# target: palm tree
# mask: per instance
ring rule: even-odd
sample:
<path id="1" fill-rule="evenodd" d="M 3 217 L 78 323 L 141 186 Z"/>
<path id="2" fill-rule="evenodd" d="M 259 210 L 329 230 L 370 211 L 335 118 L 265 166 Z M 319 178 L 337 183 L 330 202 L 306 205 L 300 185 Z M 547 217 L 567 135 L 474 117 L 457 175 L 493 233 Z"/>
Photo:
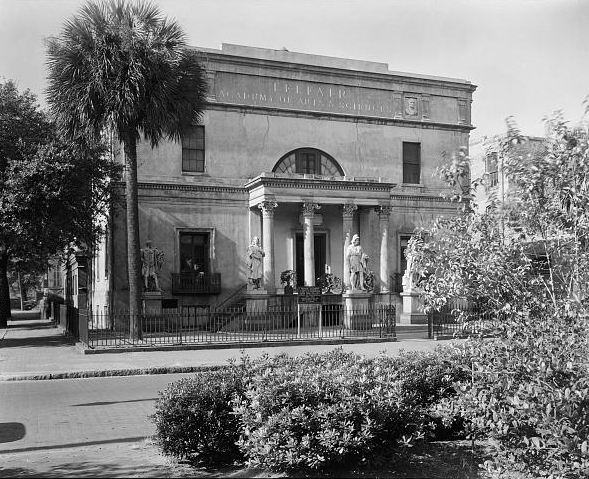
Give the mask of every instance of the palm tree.
<path id="1" fill-rule="evenodd" d="M 129 4 L 122 0 L 107 0 L 97 3 L 87 3 L 78 14 L 65 22 L 59 36 L 47 39 L 48 102 L 62 128 L 70 137 L 98 136 L 107 128 L 111 129 L 122 143 L 126 159 L 125 179 L 126 187 L 126 211 L 130 325 L 130 334 L 139 337 L 142 332 L 137 317 L 141 310 L 141 275 L 137 188 L 137 157 L 136 146 L 142 135 L 154 148 L 164 137 L 176 141 L 200 118 L 206 94 L 205 72 L 186 43 L 184 34 L 178 24 L 163 17 L 156 6 L 143 2 Z"/>

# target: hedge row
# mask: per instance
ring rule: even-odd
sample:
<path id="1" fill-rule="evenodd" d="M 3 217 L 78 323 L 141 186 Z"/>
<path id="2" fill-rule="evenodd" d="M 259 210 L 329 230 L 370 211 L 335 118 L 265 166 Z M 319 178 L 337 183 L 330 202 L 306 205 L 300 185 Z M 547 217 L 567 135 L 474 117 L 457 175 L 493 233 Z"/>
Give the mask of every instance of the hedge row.
<path id="1" fill-rule="evenodd" d="M 463 356 L 456 350 L 441 348 L 432 353 L 407 353 L 394 358 L 381 356 L 371 359 L 337 349 L 329 353 L 290 357 L 283 355 L 252 360 L 246 358 L 222 371 L 207 372 L 173 383 L 160 394 L 153 417 L 157 431 L 157 440 L 164 454 L 205 464 L 219 464 L 246 459 L 249 465 L 279 470 L 304 469 L 318 470 L 343 461 L 363 461 L 402 442 L 406 444 L 423 437 L 443 434 L 453 426 L 452 421 L 443 421 L 432 412 L 439 401 L 455 394 L 454 385 L 469 378 L 470 368 L 464 366 Z"/>

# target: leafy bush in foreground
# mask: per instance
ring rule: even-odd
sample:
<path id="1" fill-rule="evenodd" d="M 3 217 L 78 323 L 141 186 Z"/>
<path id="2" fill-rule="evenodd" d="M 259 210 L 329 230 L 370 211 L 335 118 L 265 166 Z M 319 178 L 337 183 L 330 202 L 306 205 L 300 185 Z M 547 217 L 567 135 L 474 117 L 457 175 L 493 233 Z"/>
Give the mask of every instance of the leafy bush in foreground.
<path id="1" fill-rule="evenodd" d="M 375 452 L 394 446 L 400 441 L 409 442 L 416 437 L 421 437 L 431 421 L 428 410 L 432 403 L 455 392 L 451 385 L 465 375 L 450 352 L 423 354 L 416 353 L 394 358 L 383 356 L 371 360 L 339 349 L 325 354 L 312 354 L 293 358 L 284 356 L 253 362 L 256 373 L 251 376 L 243 396 L 235 396 L 233 402 L 235 412 L 241 424 L 241 436 L 238 443 L 250 465 L 280 470 L 297 469 L 320 469 L 342 461 L 359 461 L 369 459 Z"/>
<path id="2" fill-rule="evenodd" d="M 243 389 L 243 371 L 239 368 L 233 367 L 226 370 L 203 372 L 191 378 L 185 378 L 172 383 L 160 394 L 155 406 L 155 412 L 151 417 L 156 426 L 156 441 L 164 454 L 205 464 L 225 464 L 241 458 L 240 452 L 236 444 L 239 434 L 238 422 L 232 412 L 230 401 L 234 394 L 240 394 Z"/>
<path id="3" fill-rule="evenodd" d="M 510 337 L 503 340 L 489 341 L 472 340 L 465 347 L 467 355 L 472 357 L 472 378 L 457 385 L 458 396 L 447 400 L 445 406 L 450 415 L 461 414 L 471 426 L 475 435 L 489 440 L 493 448 L 493 460 L 485 464 L 487 470 L 499 478 L 507 471 L 518 471 L 531 477 L 576 478 L 589 476 L 589 361 L 587 357 L 589 347 L 588 320 L 579 316 L 568 316 L 563 314 L 555 317 L 543 317 L 534 322 L 515 322 L 510 329 Z"/>

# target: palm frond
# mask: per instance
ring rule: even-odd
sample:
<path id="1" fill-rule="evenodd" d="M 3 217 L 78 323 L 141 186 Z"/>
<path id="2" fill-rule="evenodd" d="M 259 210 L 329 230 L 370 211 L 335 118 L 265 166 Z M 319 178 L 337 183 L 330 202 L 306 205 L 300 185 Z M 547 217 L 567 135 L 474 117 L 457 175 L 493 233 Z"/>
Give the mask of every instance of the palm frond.
<path id="1" fill-rule="evenodd" d="M 60 35 L 47 40 L 47 61 L 49 85 L 47 90 L 48 102 L 63 128 L 71 136 L 97 135 L 106 126 L 112 126 L 121 139 L 126 132 L 133 131 L 138 140 L 140 132 L 155 145 L 164 137 L 177 138 L 199 117 L 205 100 L 207 87 L 204 70 L 185 43 L 185 35 L 177 23 L 162 17 L 158 8 L 147 2 L 131 4 L 121 0 L 109 0 L 85 5 L 78 15 L 65 23 Z"/>

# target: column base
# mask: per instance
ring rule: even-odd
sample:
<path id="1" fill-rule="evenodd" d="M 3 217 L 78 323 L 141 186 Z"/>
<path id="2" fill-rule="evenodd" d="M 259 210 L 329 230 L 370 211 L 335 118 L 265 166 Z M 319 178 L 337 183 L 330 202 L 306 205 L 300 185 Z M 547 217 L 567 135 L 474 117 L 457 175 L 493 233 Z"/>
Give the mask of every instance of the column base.
<path id="1" fill-rule="evenodd" d="M 158 291 L 153 291 L 151 292 L 143 292 L 142 294 L 143 312 L 153 314 L 162 314 L 162 292 Z"/>
<path id="2" fill-rule="evenodd" d="M 403 311 L 399 318 L 400 324 L 428 324 L 428 314 L 423 313 L 421 300 L 417 291 L 405 291 L 400 293 L 403 303 Z"/>
<path id="3" fill-rule="evenodd" d="M 246 308 L 246 313 L 260 312 L 264 312 L 268 310 L 268 298 L 269 296 L 267 291 L 262 289 L 258 289 L 249 291 L 245 294 Z"/>
<path id="4" fill-rule="evenodd" d="M 401 313 L 399 317 L 399 324 L 428 324 L 428 315 L 423 313 Z"/>
<path id="5" fill-rule="evenodd" d="M 343 294 L 342 297 L 344 301 L 344 328 L 349 329 L 364 330 L 372 328 L 372 316 L 369 310 L 369 302 L 372 294 L 364 291 L 348 291 Z"/>

